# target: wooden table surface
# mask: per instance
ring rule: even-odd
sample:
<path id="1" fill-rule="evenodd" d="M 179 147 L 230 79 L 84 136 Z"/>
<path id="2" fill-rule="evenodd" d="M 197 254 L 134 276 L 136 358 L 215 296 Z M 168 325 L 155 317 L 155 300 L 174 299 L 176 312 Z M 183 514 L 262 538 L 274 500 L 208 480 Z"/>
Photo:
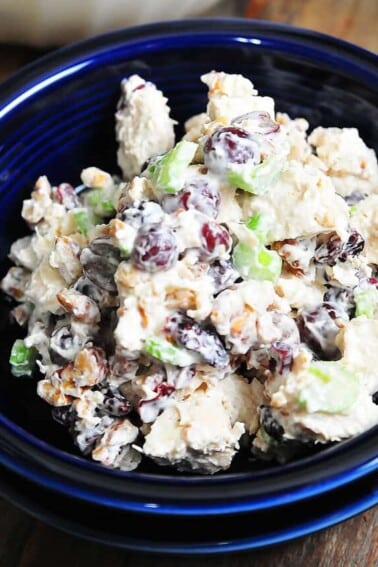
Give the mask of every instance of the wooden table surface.
<path id="1" fill-rule="evenodd" d="M 0 499 L 0 567 L 27 567 L 31 566 L 74 567 L 86 566 L 97 567 L 107 566 L 116 567 L 292 567 L 378 567 L 378 509 L 372 509 L 340 524 L 307 537 L 272 548 L 223 556 L 198 558 L 167 558 L 151 556 L 141 553 L 129 552 L 82 540 L 41 523 L 4 500 Z M 353 42 L 374 52 L 378 52 L 378 0 L 223 0 L 206 15 L 237 16 L 284 22 L 324 32 Z M 0 80 L 40 55 L 43 51 L 20 45 L 12 46 L 0 44 Z"/>

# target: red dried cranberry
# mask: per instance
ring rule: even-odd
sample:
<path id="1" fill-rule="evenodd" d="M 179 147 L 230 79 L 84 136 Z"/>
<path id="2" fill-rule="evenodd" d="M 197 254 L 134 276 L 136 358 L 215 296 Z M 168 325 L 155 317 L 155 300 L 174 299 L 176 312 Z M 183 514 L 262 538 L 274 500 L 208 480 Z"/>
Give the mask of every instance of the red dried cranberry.
<path id="1" fill-rule="evenodd" d="M 340 238 L 336 233 L 332 233 L 326 241 L 317 246 L 315 251 L 314 258 L 317 263 L 321 264 L 325 264 L 334 265 L 336 261 L 341 253 L 343 248 L 343 244 Z"/>
<path id="2" fill-rule="evenodd" d="M 194 320 L 182 313 L 178 312 L 169 317 L 165 329 L 174 339 L 178 343 L 190 350 L 198 352 L 208 364 L 217 367 L 221 367 L 226 365 L 228 361 L 228 355 L 220 339 L 213 329 L 205 328 Z"/>
<path id="3" fill-rule="evenodd" d="M 348 239 L 344 245 L 339 260 L 342 261 L 346 261 L 348 256 L 355 256 L 362 252 L 365 244 L 365 241 L 361 234 L 354 229 L 350 234 Z"/>
<path id="4" fill-rule="evenodd" d="M 297 322 L 301 338 L 301 340 L 305 343 L 323 360 L 336 360 L 340 358 L 340 352 L 335 343 L 335 339 L 340 330 L 335 320 L 339 318 L 345 319 L 345 312 L 338 309 L 337 303 L 323 303 L 314 308 L 305 308 L 300 311 L 297 318 Z"/>

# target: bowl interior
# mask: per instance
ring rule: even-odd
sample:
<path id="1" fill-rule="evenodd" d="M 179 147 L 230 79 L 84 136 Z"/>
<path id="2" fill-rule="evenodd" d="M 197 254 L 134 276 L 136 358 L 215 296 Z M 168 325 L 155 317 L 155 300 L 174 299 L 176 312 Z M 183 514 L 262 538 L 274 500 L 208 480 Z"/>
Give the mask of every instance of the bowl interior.
<path id="1" fill-rule="evenodd" d="M 4 275 L 8 266 L 7 254 L 12 240 L 27 233 L 27 227 L 20 217 L 21 204 L 39 175 L 47 175 L 53 184 L 65 181 L 78 185 L 81 168 L 94 165 L 117 174 L 114 116 L 121 78 L 136 73 L 154 82 L 168 97 L 174 119 L 178 121 L 177 134 L 182 133 L 182 124 L 189 117 L 204 110 L 206 103 L 206 88 L 200 81 L 200 75 L 213 69 L 242 74 L 250 78 L 260 93 L 275 97 L 277 110 L 307 118 L 312 125 L 357 127 L 368 145 L 378 150 L 377 114 L 372 56 L 356 48 L 319 35 L 264 23 L 220 20 L 216 22 L 202 21 L 175 22 L 120 31 L 61 50 L 20 72 L 3 85 L 0 96 L 0 278 Z M 0 412 L 11 421 L 39 439 L 72 454 L 77 453 L 65 429 L 51 421 L 49 406 L 36 397 L 34 379 L 16 379 L 10 376 L 8 365 L 9 350 L 15 337 L 23 334 L 18 327 L 10 325 L 8 318 L 9 305 L 1 296 L 0 313 Z M 236 461 L 233 471 L 242 470 L 245 464 Z"/>

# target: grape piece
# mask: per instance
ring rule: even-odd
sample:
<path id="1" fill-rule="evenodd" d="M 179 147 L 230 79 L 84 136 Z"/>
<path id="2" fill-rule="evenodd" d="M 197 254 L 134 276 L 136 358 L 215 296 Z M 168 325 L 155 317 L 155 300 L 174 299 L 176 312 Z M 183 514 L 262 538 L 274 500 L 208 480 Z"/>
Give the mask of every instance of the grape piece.
<path id="1" fill-rule="evenodd" d="M 223 226 L 213 221 L 203 223 L 201 229 L 202 245 L 200 255 L 200 260 L 203 261 L 214 259 L 227 253 L 231 250 L 232 244 L 232 239 L 227 229 Z"/>
<path id="2" fill-rule="evenodd" d="M 217 174 L 224 174 L 229 171 L 233 164 L 244 164 L 248 163 L 258 164 L 260 161 L 260 151 L 256 140 L 245 130 L 239 127 L 233 126 L 218 128 L 206 141 L 204 147 L 204 162 L 210 171 Z"/>
<path id="3" fill-rule="evenodd" d="M 111 292 L 116 292 L 117 288 L 114 279 L 114 275 L 120 261 L 120 251 L 112 245 L 111 240 L 105 237 L 100 237 L 93 240 L 89 247 L 83 249 L 80 256 L 80 261 L 82 265 L 85 276 L 93 283 L 101 289 Z"/>
<path id="4" fill-rule="evenodd" d="M 217 334 L 211 329 L 205 328 L 195 321 L 181 312 L 178 312 L 169 317 L 164 330 L 171 335 L 177 343 L 188 349 L 199 353 L 202 357 L 209 365 L 217 367 L 222 367 L 226 365 L 228 361 L 228 355 L 225 348 Z"/>
<path id="5" fill-rule="evenodd" d="M 167 270 L 173 266 L 178 259 L 178 246 L 174 233 L 170 228 L 157 224 L 142 226 L 137 235 L 134 245 L 133 259 L 134 263 L 139 269 L 150 272 L 154 272 L 162 270 Z"/>
<path id="6" fill-rule="evenodd" d="M 80 206 L 80 202 L 75 190 L 73 186 L 68 183 L 61 183 L 56 189 L 56 196 L 59 202 L 59 203 L 63 204 L 66 209 L 70 210 Z"/>
<path id="7" fill-rule="evenodd" d="M 253 368 L 267 370 L 271 372 L 275 372 L 281 375 L 291 370 L 294 358 L 298 352 L 300 343 L 300 335 L 295 321 L 289 316 L 285 314 L 277 312 L 268 312 L 259 319 L 259 328 L 264 327 L 266 325 L 275 332 L 276 338 L 269 344 L 256 343 L 250 350 L 247 359 L 247 368 Z"/>
<path id="8" fill-rule="evenodd" d="M 218 189 L 214 183 L 204 176 L 196 176 L 186 182 L 180 192 L 175 195 L 165 195 L 162 201 L 163 208 L 167 213 L 171 213 L 179 209 L 186 209 L 184 210 L 194 209 L 212 218 L 216 218 L 219 210 L 220 202 L 220 195 Z"/>
<path id="9" fill-rule="evenodd" d="M 248 125 L 249 129 L 256 133 L 267 135 L 278 132 L 280 129 L 280 124 L 276 122 L 271 118 L 270 114 L 266 111 L 252 111 L 234 118 L 231 122 L 232 125 L 241 123 L 248 120 Z"/>

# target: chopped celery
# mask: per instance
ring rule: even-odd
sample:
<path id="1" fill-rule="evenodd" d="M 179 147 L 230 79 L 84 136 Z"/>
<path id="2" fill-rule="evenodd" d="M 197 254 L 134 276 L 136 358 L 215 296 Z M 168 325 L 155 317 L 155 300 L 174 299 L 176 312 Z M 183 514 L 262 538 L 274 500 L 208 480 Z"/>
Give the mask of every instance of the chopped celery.
<path id="1" fill-rule="evenodd" d="M 73 212 L 77 227 L 78 232 L 79 232 L 85 236 L 87 236 L 90 229 L 97 224 L 99 224 L 101 221 L 99 217 L 93 213 L 84 209 L 80 209 Z"/>
<path id="2" fill-rule="evenodd" d="M 373 286 L 362 290 L 355 293 L 354 297 L 356 306 L 356 310 L 355 312 L 356 316 L 365 316 L 371 319 L 377 316 L 378 308 L 378 290 Z"/>
<path id="3" fill-rule="evenodd" d="M 330 413 L 339 413 L 345 411 L 354 403 L 358 396 L 359 390 L 359 382 L 357 376 L 338 361 L 334 362 L 314 361 L 308 369 L 309 382 L 299 393 L 297 401 L 299 407 L 309 413 L 319 412 Z"/>
<path id="4" fill-rule="evenodd" d="M 266 240 L 267 232 L 268 232 L 266 224 L 266 217 L 261 213 L 257 213 L 247 219 L 246 224 L 247 228 L 253 231 L 256 235 L 262 244 Z"/>
<path id="5" fill-rule="evenodd" d="M 236 167 L 228 172 L 227 177 L 228 181 L 234 186 L 254 194 L 259 195 L 264 194 L 277 180 L 282 171 L 284 163 L 283 160 L 275 157 L 270 157 L 259 164 L 254 166 L 242 166 Z"/>
<path id="6" fill-rule="evenodd" d="M 24 376 L 30 376 L 32 373 L 34 368 L 37 355 L 37 350 L 33 347 L 27 347 L 22 339 L 17 339 L 14 343 L 12 347 L 9 361 L 11 365 L 11 371 L 13 375 L 17 377 Z"/>
<path id="7" fill-rule="evenodd" d="M 149 171 L 153 181 L 157 189 L 166 193 L 176 193 L 182 188 L 184 181 L 185 170 L 192 160 L 197 149 L 197 144 L 183 140 L 163 156 L 153 163 Z"/>
<path id="8" fill-rule="evenodd" d="M 275 251 L 269 250 L 263 246 L 259 245 L 252 247 L 244 243 L 240 242 L 235 246 L 233 253 L 233 263 L 243 277 L 259 280 L 263 280 L 276 281 L 281 273 L 282 261 L 280 257 Z"/>
<path id="9" fill-rule="evenodd" d="M 178 347 L 163 339 L 154 338 L 150 338 L 146 340 L 144 347 L 144 351 L 155 358 L 165 363 L 181 367 L 192 365 L 196 358 L 186 351 Z"/>
<path id="10" fill-rule="evenodd" d="M 111 216 L 115 212 L 115 208 L 110 196 L 109 191 L 102 189 L 94 189 L 90 191 L 86 197 L 86 201 L 88 205 L 94 208 L 95 213 L 101 216 Z"/>
<path id="11" fill-rule="evenodd" d="M 246 224 L 247 228 L 248 228 L 255 231 L 258 230 L 261 225 L 261 221 L 262 217 L 261 213 L 258 213 L 252 216 L 247 219 Z"/>
<path id="12" fill-rule="evenodd" d="M 82 234 L 86 236 L 88 233 L 91 226 L 88 215 L 88 212 L 84 210 L 82 210 L 74 212 L 74 215 L 78 231 Z"/>
<path id="13" fill-rule="evenodd" d="M 349 208 L 349 216 L 351 216 L 356 213 L 357 209 L 357 205 L 353 204 L 355 205 L 350 205 Z"/>
<path id="14" fill-rule="evenodd" d="M 120 249 L 121 256 L 122 258 L 126 258 L 130 256 L 131 254 L 131 252 L 129 248 L 125 246 L 121 245 L 119 249 Z"/>

